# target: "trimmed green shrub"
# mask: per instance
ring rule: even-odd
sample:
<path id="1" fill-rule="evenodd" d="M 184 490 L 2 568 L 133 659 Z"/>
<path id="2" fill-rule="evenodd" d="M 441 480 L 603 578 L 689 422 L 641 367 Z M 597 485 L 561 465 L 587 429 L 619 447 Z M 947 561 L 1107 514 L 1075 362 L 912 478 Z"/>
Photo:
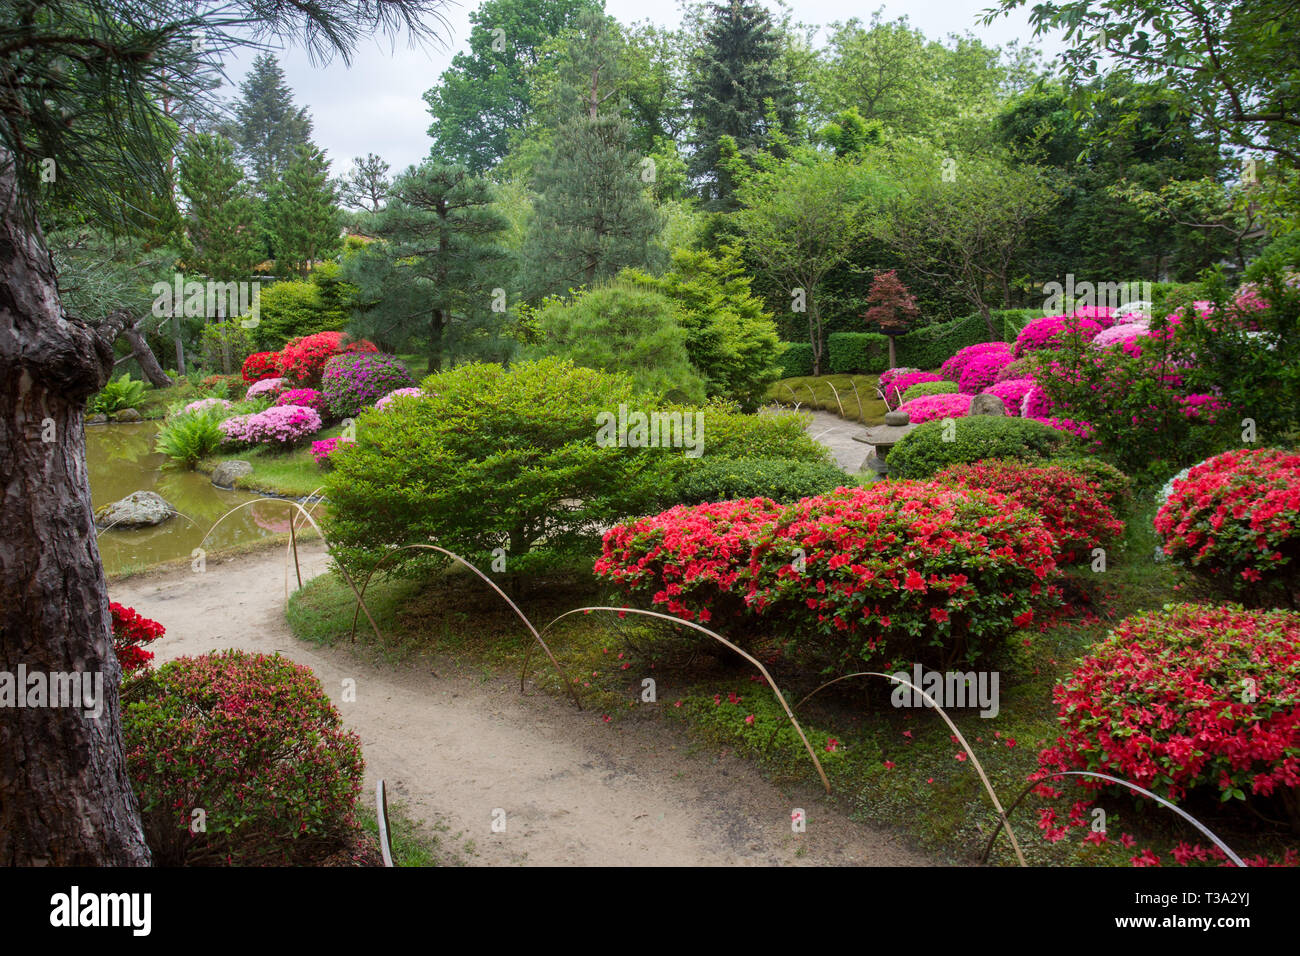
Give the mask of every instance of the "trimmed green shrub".
<path id="1" fill-rule="evenodd" d="M 251 865 L 309 863 L 347 845 L 356 828 L 354 813 L 364 774 L 359 737 L 343 728 L 342 720 L 311 670 L 280 657 L 229 650 L 197 657 L 183 657 L 134 682 L 122 722 L 128 769 L 139 803 L 146 839 L 158 865 L 211 864 Z M 205 830 L 192 832 L 192 812 L 203 809 Z"/>
<path id="2" fill-rule="evenodd" d="M 801 343 L 781 342 L 777 362 L 781 369 L 782 378 L 802 377 L 812 375 L 813 367 L 813 349 L 811 343 Z"/>
<path id="3" fill-rule="evenodd" d="M 836 332 L 827 337 L 827 360 L 830 374 L 879 374 L 888 367 L 888 337 L 878 333 Z"/>
<path id="4" fill-rule="evenodd" d="M 937 369 L 942 363 L 961 349 L 988 340 L 988 330 L 981 315 L 977 314 L 949 322 L 921 327 L 895 340 L 896 362 L 899 366 L 913 367 L 925 370 Z"/>
<path id="5" fill-rule="evenodd" d="M 736 401 L 748 411 L 762 402 L 766 388 L 782 374 L 777 362 L 779 347 L 776 326 L 762 299 L 752 294 L 740 255 L 732 248 L 724 245 L 717 252 L 682 248 L 673 250 L 671 270 L 658 278 L 635 270 L 625 270 L 620 277 L 664 295 L 675 304 L 677 317 L 686 334 L 686 347 L 691 363 L 705 379 L 708 396 Z"/>
<path id="6" fill-rule="evenodd" d="M 326 331 L 343 331 L 348 315 L 340 309 L 328 309 L 318 285 L 310 281 L 284 280 L 265 286 L 260 293 L 260 322 L 252 331 L 258 348 L 264 350 L 278 349 L 291 339 Z"/>
<path id="7" fill-rule="evenodd" d="M 953 394 L 958 392 L 958 384 L 950 381 L 941 381 L 937 382 L 923 382 L 909 387 L 902 394 L 900 404 L 916 398 L 932 395 L 943 394 Z"/>
<path id="8" fill-rule="evenodd" d="M 794 412 L 756 415 L 741 413 L 737 404 L 718 401 L 696 408 L 672 405 L 673 410 L 698 411 L 702 414 L 704 456 L 731 459 L 779 459 L 815 463 L 831 462 L 830 450 L 807 434 L 805 415 Z"/>
<path id="9" fill-rule="evenodd" d="M 1066 433 L 1034 420 L 1014 417 L 980 415 L 948 420 L 935 420 L 924 423 L 902 438 L 889 453 L 887 460 L 891 477 L 914 479 L 928 478 L 950 465 L 972 463 L 985 459 L 1006 458 L 1026 461 L 1039 458 L 1050 458 L 1074 447 L 1074 439 Z"/>
<path id="10" fill-rule="evenodd" d="M 759 497 L 769 498 L 779 503 L 788 503 L 810 496 L 827 493 L 851 482 L 839 468 L 829 464 L 793 461 L 784 459 L 758 459 L 744 460 L 706 457 L 697 461 L 688 461 L 674 491 L 673 503 L 693 504 Z"/>
<path id="11" fill-rule="evenodd" d="M 575 294 L 571 301 L 549 301 L 535 315 L 544 353 L 572 361 L 575 365 L 611 373 L 624 373 L 630 376 L 640 391 L 691 402 L 705 400 L 705 383 L 689 360 L 686 333 L 677 319 L 672 301 L 659 293 L 624 282 L 612 282 Z"/>
<path id="12" fill-rule="evenodd" d="M 573 557 L 598 552 L 602 530 L 626 516 L 643 513 L 647 501 L 662 500 L 671 484 L 671 461 L 683 457 L 680 449 L 633 446 L 630 432 L 623 443 L 602 441 L 603 420 L 625 406 L 632 410 L 653 410 L 628 377 L 577 367 L 567 360 L 548 358 L 504 368 L 496 364 L 469 363 L 424 379 L 425 396 L 393 403 L 381 411 L 365 411 L 360 418 L 355 442 L 340 445 L 331 455 L 325 493 L 331 503 L 325 529 L 339 562 L 350 569 L 368 570 L 390 547 L 431 540 L 486 569 L 502 547 L 511 573 L 554 565 L 556 557 Z M 415 574 L 426 561 L 402 561 L 400 570 Z"/>

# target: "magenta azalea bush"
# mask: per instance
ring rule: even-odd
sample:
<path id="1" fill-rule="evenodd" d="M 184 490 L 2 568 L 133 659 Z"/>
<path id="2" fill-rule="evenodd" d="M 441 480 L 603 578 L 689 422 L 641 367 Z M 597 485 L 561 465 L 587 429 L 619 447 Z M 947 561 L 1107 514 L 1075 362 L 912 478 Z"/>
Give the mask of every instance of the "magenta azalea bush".
<path id="1" fill-rule="evenodd" d="M 940 369 L 941 378 L 958 383 L 962 372 L 972 360 L 979 356 L 1001 353 L 1007 353 L 1009 362 L 1011 357 L 1011 348 L 1007 343 L 999 341 L 979 343 L 966 347 L 960 350 L 943 363 Z"/>
<path id="2" fill-rule="evenodd" d="M 423 390 L 418 387 L 410 387 L 397 389 L 383 396 L 376 401 L 374 407 L 378 410 L 383 410 L 396 398 L 406 396 L 418 396 L 423 394 Z"/>
<path id="3" fill-rule="evenodd" d="M 259 398 L 271 398 L 280 392 L 286 383 L 284 378 L 267 378 L 256 382 L 249 386 L 245 396 L 247 400 Z"/>
<path id="4" fill-rule="evenodd" d="M 394 356 L 382 353 L 347 353 L 334 357 L 328 362 L 322 375 L 322 390 L 327 407 L 334 418 L 354 417 L 363 408 L 371 406 L 380 398 L 398 389 L 416 386 L 415 380 L 404 364 Z"/>
<path id="5" fill-rule="evenodd" d="M 897 367 L 888 369 L 880 375 L 878 384 L 882 391 L 887 388 L 897 376 L 919 371 L 920 369 L 909 367 Z"/>
<path id="6" fill-rule="evenodd" d="M 959 373 L 957 382 L 961 393 L 976 394 L 994 384 L 999 373 L 1013 361 L 1013 357 L 1009 349 L 1005 351 L 999 350 L 989 350 L 971 357 Z"/>
<path id="7" fill-rule="evenodd" d="M 1036 383 L 1026 392 L 1021 404 L 1020 415 L 1029 418 L 1039 418 L 1047 416 L 1055 407 L 1055 403 L 1049 398 L 1044 390 Z"/>
<path id="8" fill-rule="evenodd" d="M 983 389 L 983 393 L 995 395 L 1003 400 L 1009 415 L 1019 416 L 1025 396 L 1036 386 L 1034 378 L 1021 378 L 996 383 Z"/>
<path id="9" fill-rule="evenodd" d="M 321 415 L 313 409 L 301 406 L 285 405 L 273 407 L 259 413 L 232 417 L 220 423 L 220 428 L 227 442 L 241 444 L 267 444 L 288 447 L 322 429 Z"/>
<path id="10" fill-rule="evenodd" d="M 888 405 L 892 408 L 898 407 L 903 393 L 913 385 L 929 382 L 942 381 L 942 377 L 936 373 L 914 370 L 902 373 L 892 378 L 888 385 L 882 387 Z"/>
<path id="11" fill-rule="evenodd" d="M 339 445 L 347 442 L 341 437 L 334 437 L 318 441 L 314 441 L 311 446 L 311 454 L 317 465 L 323 469 L 331 467 L 330 456 L 338 449 Z"/>
<path id="12" fill-rule="evenodd" d="M 282 392 L 275 401 L 276 406 L 292 405 L 310 408 L 314 410 L 323 417 L 326 413 L 326 406 L 324 397 L 320 391 L 310 388 L 295 388 Z"/>
<path id="13" fill-rule="evenodd" d="M 1055 315 L 1037 319 L 1027 324 L 1018 335 L 1013 352 L 1017 358 L 1031 351 L 1060 348 L 1066 338 L 1073 335 L 1079 335 L 1086 341 L 1090 341 L 1103 330 L 1101 324 L 1097 320 L 1077 315 Z"/>
<path id="14" fill-rule="evenodd" d="M 904 403 L 899 409 L 909 414 L 911 423 L 916 424 L 937 419 L 963 417 L 968 414 L 972 396 L 968 394 L 957 393 L 923 396 Z"/>

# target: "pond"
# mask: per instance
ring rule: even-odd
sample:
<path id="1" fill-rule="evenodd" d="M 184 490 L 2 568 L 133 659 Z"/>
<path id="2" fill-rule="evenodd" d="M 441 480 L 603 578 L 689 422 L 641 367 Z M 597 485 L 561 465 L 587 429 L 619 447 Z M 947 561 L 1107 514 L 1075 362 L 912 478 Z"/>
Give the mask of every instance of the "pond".
<path id="1" fill-rule="evenodd" d="M 223 520 L 202 546 L 209 552 L 288 532 L 290 507 L 286 502 L 246 492 L 217 489 L 206 474 L 164 466 L 168 459 L 153 450 L 160 422 L 90 426 L 85 429 L 92 502 L 96 509 L 138 491 L 156 491 L 179 513 L 160 525 L 139 530 L 112 528 L 99 532 L 98 543 L 105 570 L 110 574 L 181 558 L 188 559 L 220 517 L 245 502 L 257 502 Z"/>

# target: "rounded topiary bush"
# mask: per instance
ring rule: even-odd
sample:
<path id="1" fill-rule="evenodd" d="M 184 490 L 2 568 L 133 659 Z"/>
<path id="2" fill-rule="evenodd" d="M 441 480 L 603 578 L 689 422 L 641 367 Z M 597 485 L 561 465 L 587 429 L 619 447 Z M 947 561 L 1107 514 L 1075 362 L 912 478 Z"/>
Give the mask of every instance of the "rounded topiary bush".
<path id="1" fill-rule="evenodd" d="M 316 412 L 323 417 L 328 413 L 323 394 L 316 389 L 304 388 L 295 388 L 281 392 L 275 399 L 274 405 L 278 406 L 291 405 L 309 408 Z"/>
<path id="2" fill-rule="evenodd" d="M 926 422 L 902 438 L 889 453 L 887 459 L 890 475 L 901 478 L 928 478 L 949 465 L 974 462 L 988 458 L 1008 458 L 1023 460 L 1053 457 L 1074 447 L 1074 439 L 1066 433 L 1039 422 L 1015 417 L 979 415 L 953 419 L 951 423 L 940 421 Z"/>
<path id="3" fill-rule="evenodd" d="M 154 674 L 135 683 L 122 719 L 129 774 L 139 801 L 147 841 L 159 865 L 310 863 L 347 844 L 355 828 L 354 812 L 364 769 L 358 737 L 347 730 L 314 675 L 306 668 L 280 657 L 230 650 L 197 657 L 183 657 L 163 665 Z M 203 830 L 191 826 L 201 817 Z"/>
<path id="4" fill-rule="evenodd" d="M 693 504 L 762 497 L 785 503 L 834 490 L 849 481 L 844 472 L 830 464 L 773 459 L 737 460 L 707 457 L 687 462 L 672 494 L 676 503 Z"/>
<path id="5" fill-rule="evenodd" d="M 943 667 L 975 659 L 999 645 L 1013 629 L 1031 623 L 1037 610 L 1053 600 L 1047 585 L 1057 568 L 1051 556 L 1054 540 L 1039 519 L 1008 496 L 923 482 L 889 482 L 862 488 L 844 488 L 781 508 L 765 498 L 680 508 L 611 529 L 594 572 L 626 592 L 685 620 L 712 621 L 721 628 L 773 622 L 781 626 L 801 651 L 837 669 L 862 669 L 864 663 L 889 667 L 917 662 Z"/>
<path id="6" fill-rule="evenodd" d="M 963 348 L 942 363 L 940 374 L 947 380 L 958 382 L 963 371 L 974 361 L 994 360 L 999 368 L 1012 361 L 1011 346 L 1003 341 L 977 343 Z"/>
<path id="7" fill-rule="evenodd" d="M 955 393 L 959 390 L 957 383 L 946 381 L 932 381 L 919 383 L 911 386 L 901 395 L 902 402 L 905 403 L 917 398 L 934 395 Z"/>
<path id="8" fill-rule="evenodd" d="M 1053 557 L 1059 566 L 1089 561 L 1094 548 L 1111 546 L 1123 534 L 1123 524 L 1115 516 L 1100 495 L 1082 477 L 1063 467 L 1006 460 L 987 460 L 969 464 L 954 465 L 938 473 L 934 480 L 970 488 L 998 492 L 1012 497 L 1039 517 L 1055 539 Z"/>
<path id="9" fill-rule="evenodd" d="M 1171 559 L 1251 604 L 1300 605 L 1300 454 L 1276 449 L 1243 449 L 1217 455 L 1189 469 L 1185 477 L 1173 481 L 1169 496 L 1155 516 L 1155 527 L 1163 542 L 1163 551 Z"/>
<path id="10" fill-rule="evenodd" d="M 1077 337 L 1089 342 L 1102 330 L 1102 326 L 1097 320 L 1077 314 L 1047 316 L 1028 323 L 1018 334 L 1014 348 L 1014 357 L 1019 358 L 1032 351 L 1060 349 L 1068 340 Z"/>
<path id="11" fill-rule="evenodd" d="M 1196 792 L 1221 801 L 1242 801 L 1269 816 L 1282 814 L 1300 828 L 1300 613 L 1247 611 L 1238 606 L 1183 604 L 1136 615 L 1121 621 L 1054 692 L 1062 735 L 1038 756 L 1041 771 L 1095 770 L 1123 778 L 1176 802 Z M 1083 778 L 1086 790 L 1105 789 L 1104 782 Z"/>
<path id="12" fill-rule="evenodd" d="M 385 395 L 398 389 L 415 387 L 416 382 L 407 367 L 394 356 L 382 353 L 340 354 L 329 360 L 322 374 L 322 392 L 326 406 L 333 417 L 344 418 L 357 415 L 362 409 L 370 406 Z"/>

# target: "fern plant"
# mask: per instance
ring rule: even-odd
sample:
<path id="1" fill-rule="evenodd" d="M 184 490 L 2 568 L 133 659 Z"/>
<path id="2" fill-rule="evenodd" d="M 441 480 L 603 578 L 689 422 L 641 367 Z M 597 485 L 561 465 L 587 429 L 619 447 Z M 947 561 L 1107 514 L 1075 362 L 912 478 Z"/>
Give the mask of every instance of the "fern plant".
<path id="1" fill-rule="evenodd" d="M 156 441 L 156 451 L 165 455 L 175 464 L 192 469 L 203 459 L 214 453 L 224 438 L 219 426 L 220 416 L 208 410 L 178 416 L 167 421 L 158 434 Z"/>
<path id="2" fill-rule="evenodd" d="M 125 373 L 119 378 L 108 382 L 101 391 L 90 399 L 88 406 L 89 412 L 109 414 L 135 406 L 143 396 L 146 387 L 143 381 L 133 380 L 129 373 Z"/>

